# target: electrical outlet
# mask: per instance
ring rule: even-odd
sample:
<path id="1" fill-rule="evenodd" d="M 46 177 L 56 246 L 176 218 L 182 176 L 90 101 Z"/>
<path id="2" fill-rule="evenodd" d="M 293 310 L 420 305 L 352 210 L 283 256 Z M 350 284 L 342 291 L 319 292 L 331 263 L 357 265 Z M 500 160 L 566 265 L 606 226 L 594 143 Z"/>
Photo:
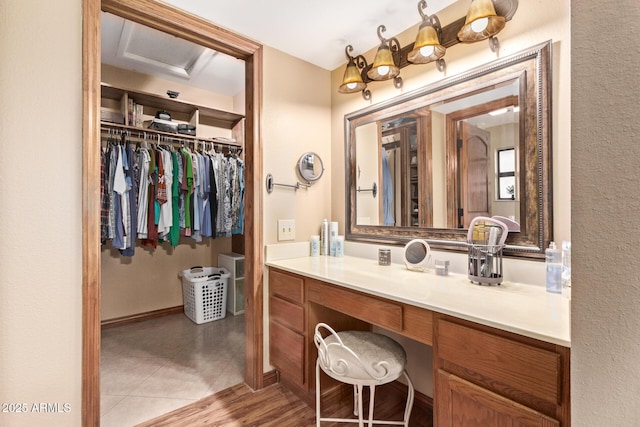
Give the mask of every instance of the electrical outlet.
<path id="1" fill-rule="evenodd" d="M 278 241 L 284 241 L 295 240 L 295 220 L 291 219 L 292 220 L 278 220 Z"/>

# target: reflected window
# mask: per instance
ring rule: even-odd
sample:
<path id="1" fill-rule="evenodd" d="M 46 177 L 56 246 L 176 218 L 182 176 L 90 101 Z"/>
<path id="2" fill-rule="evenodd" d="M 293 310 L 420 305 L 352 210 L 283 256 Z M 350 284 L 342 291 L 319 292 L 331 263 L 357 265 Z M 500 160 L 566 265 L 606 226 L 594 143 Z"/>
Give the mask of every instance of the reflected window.
<path id="1" fill-rule="evenodd" d="M 516 195 L 515 192 L 516 187 L 515 184 L 515 148 L 510 148 L 506 149 L 497 150 L 497 173 L 498 195 L 498 200 L 515 200 Z"/>

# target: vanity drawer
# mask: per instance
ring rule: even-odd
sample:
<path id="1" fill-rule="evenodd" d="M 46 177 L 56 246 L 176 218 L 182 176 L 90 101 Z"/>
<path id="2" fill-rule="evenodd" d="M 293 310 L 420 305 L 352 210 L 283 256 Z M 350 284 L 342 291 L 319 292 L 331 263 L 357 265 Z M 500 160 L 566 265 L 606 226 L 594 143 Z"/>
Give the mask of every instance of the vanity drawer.
<path id="1" fill-rule="evenodd" d="M 269 351 L 271 364 L 279 370 L 282 376 L 300 386 L 305 385 L 305 365 L 304 360 L 305 344 L 305 340 L 303 335 L 285 327 L 274 321 L 270 321 L 270 342 Z"/>
<path id="2" fill-rule="evenodd" d="M 287 327 L 302 333 L 304 332 L 304 311 L 303 307 L 274 296 L 272 296 L 269 301 L 269 311 L 271 320 L 275 321 Z"/>
<path id="3" fill-rule="evenodd" d="M 276 295 L 284 299 L 300 304 L 304 303 L 304 281 L 302 277 L 271 268 L 269 275 L 269 285 L 271 294 Z"/>
<path id="4" fill-rule="evenodd" d="M 324 306 L 372 324 L 376 325 L 397 331 L 402 331 L 403 327 L 403 309 L 401 304 L 375 298 L 361 293 L 311 279 L 308 279 L 308 297 L 309 301 L 314 301 Z"/>
<path id="5" fill-rule="evenodd" d="M 523 392 L 536 398 L 556 404 L 560 402 L 562 375 L 560 354 L 554 352 L 516 341 L 511 339 L 444 320 L 438 320 L 437 351 L 438 358 L 445 361 L 445 369 L 453 364 L 464 369 L 462 375 L 473 377 L 468 379 L 478 381 L 476 373 L 480 375 L 493 386 L 515 393 Z"/>
<path id="6" fill-rule="evenodd" d="M 433 346 L 433 312 L 427 309 L 404 304 L 403 307 L 403 333 L 404 335 L 430 346 Z"/>

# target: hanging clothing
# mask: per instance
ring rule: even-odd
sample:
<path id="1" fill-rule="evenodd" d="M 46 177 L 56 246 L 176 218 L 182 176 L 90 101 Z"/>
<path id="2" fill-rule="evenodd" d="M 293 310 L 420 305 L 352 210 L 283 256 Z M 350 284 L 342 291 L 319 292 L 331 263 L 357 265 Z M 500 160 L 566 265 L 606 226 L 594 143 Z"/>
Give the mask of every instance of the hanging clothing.
<path id="1" fill-rule="evenodd" d="M 131 144 L 127 143 L 124 149 L 125 157 L 125 181 L 127 185 L 127 199 L 128 208 L 127 217 L 124 223 L 125 227 L 124 231 L 125 237 L 125 247 L 120 251 L 123 256 L 133 256 L 135 252 L 135 242 L 137 226 L 137 214 L 136 210 L 137 202 L 137 189 L 135 183 L 135 157 Z"/>
<path id="2" fill-rule="evenodd" d="M 382 186 L 383 208 L 383 225 L 387 226 L 391 226 L 395 225 L 393 209 L 393 183 L 389 168 L 386 151 L 383 147 L 381 155 L 382 159 Z"/>
<path id="3" fill-rule="evenodd" d="M 124 218 L 126 214 L 128 201 L 127 197 L 123 197 L 127 190 L 123 164 L 123 153 L 121 145 L 115 146 L 116 158 L 113 187 L 115 196 L 115 224 L 114 237 L 112 241 L 112 244 L 115 249 L 122 249 L 125 247 L 124 222 Z"/>
<path id="4" fill-rule="evenodd" d="M 244 162 L 235 155 L 224 155 L 218 152 L 193 152 L 186 148 L 175 151 L 171 147 L 149 146 L 145 143 L 135 149 L 124 137 L 121 142 L 110 141 L 100 154 L 101 177 L 100 181 L 101 217 L 100 232 L 103 245 L 110 240 L 113 248 L 118 250 L 122 256 L 134 256 L 136 239 L 142 247 L 155 248 L 160 243 L 167 242 L 174 248 L 180 244 L 180 236 L 188 236 L 200 243 L 204 238 L 229 237 L 243 232 Z"/>
<path id="5" fill-rule="evenodd" d="M 203 159 L 201 170 L 202 188 L 202 201 L 201 224 L 201 233 L 203 237 L 212 237 L 211 216 L 211 211 L 210 198 L 211 186 L 210 177 L 211 161 L 210 157 L 205 155 Z"/>
<path id="6" fill-rule="evenodd" d="M 117 146 L 111 143 L 110 142 L 107 158 L 108 182 L 107 190 L 109 206 L 108 231 L 108 239 L 115 239 L 116 219 L 116 195 L 114 188 L 115 171 L 117 162 L 118 153 Z"/>
<path id="7" fill-rule="evenodd" d="M 183 158 L 183 163 L 184 175 L 181 189 L 182 189 L 184 196 L 184 236 L 191 236 L 191 220 L 192 216 L 191 209 L 191 202 L 193 191 L 193 170 L 191 153 L 184 148 L 182 152 Z"/>
<path id="8" fill-rule="evenodd" d="M 243 218 L 244 184 L 244 162 L 236 156 L 232 156 L 229 162 L 233 164 L 231 176 L 232 200 L 231 206 L 232 234 L 243 234 Z"/>
<path id="9" fill-rule="evenodd" d="M 157 234 L 157 227 L 155 223 L 155 198 L 157 177 L 156 154 L 154 149 L 148 150 L 149 158 L 149 185 L 148 198 L 146 202 L 147 206 L 147 237 L 141 240 L 141 246 L 156 248 L 158 237 Z"/>
<path id="10" fill-rule="evenodd" d="M 179 203 L 180 198 L 179 193 L 179 187 L 180 183 L 179 181 L 180 171 L 178 157 L 178 153 L 172 150 L 171 155 L 173 173 L 171 189 L 172 211 L 172 223 L 169 234 L 169 240 L 172 247 L 176 247 L 179 243 L 180 231 L 180 226 Z"/>
<path id="11" fill-rule="evenodd" d="M 145 147 L 138 150 L 139 168 L 139 177 L 138 208 L 137 227 L 138 239 L 146 239 L 148 235 L 148 225 L 147 221 L 148 217 L 148 210 L 149 190 L 151 182 L 149 174 L 150 160 L 151 158 L 149 152 Z"/>
<path id="12" fill-rule="evenodd" d="M 161 157 L 163 170 L 162 177 L 159 176 L 158 181 L 162 180 L 163 188 L 163 200 L 160 202 L 158 220 L 158 236 L 164 240 L 168 235 L 173 222 L 172 195 L 173 167 L 173 163 L 170 152 L 168 150 L 160 149 L 158 151 L 160 159 Z"/>
<path id="13" fill-rule="evenodd" d="M 202 197 L 200 169 L 201 155 L 195 152 L 191 154 L 193 174 L 193 200 L 191 205 L 192 211 L 192 233 L 191 237 L 198 243 L 202 241 L 202 237 L 200 232 L 201 224 L 200 218 L 202 202 Z"/>
<path id="14" fill-rule="evenodd" d="M 100 233 L 101 243 L 104 244 L 108 238 L 109 210 L 108 178 L 108 169 L 107 154 L 106 150 L 100 150 L 100 169 L 101 173 L 100 184 L 101 216 L 101 222 Z"/>

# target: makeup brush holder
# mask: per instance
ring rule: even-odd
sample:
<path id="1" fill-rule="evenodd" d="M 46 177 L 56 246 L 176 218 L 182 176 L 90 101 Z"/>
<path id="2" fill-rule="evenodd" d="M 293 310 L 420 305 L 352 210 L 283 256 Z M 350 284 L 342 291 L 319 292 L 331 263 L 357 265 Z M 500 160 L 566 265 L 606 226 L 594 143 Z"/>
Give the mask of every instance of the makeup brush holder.
<path id="1" fill-rule="evenodd" d="M 471 282 L 475 282 L 479 284 L 493 285 L 502 283 L 503 279 L 503 249 L 504 245 L 496 245 L 468 244 L 468 277 Z"/>

